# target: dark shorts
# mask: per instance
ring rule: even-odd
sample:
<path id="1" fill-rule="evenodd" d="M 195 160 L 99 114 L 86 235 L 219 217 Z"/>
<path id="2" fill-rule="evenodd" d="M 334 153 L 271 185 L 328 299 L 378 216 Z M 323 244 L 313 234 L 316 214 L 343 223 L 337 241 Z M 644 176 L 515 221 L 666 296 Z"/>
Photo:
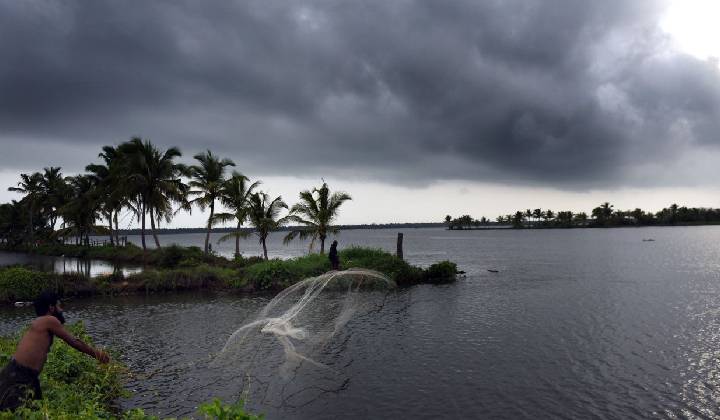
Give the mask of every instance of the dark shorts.
<path id="1" fill-rule="evenodd" d="M 0 410 L 15 409 L 21 405 L 26 398 L 41 399 L 42 397 L 39 379 L 39 372 L 18 364 L 13 358 L 4 369 L 0 373 Z"/>

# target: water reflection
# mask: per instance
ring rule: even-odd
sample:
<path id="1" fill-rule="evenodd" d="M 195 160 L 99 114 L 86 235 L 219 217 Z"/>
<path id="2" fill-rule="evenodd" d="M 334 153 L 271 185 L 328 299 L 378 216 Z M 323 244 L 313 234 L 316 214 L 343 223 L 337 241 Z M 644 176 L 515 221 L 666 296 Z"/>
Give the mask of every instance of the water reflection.
<path id="1" fill-rule="evenodd" d="M 94 277 L 116 273 L 121 273 L 125 276 L 143 271 L 141 267 L 133 266 L 124 266 L 118 265 L 102 260 L 91 260 L 60 256 L 60 257 L 36 255 L 17 253 L 0 252 L 0 266 L 17 265 L 24 265 L 29 266 L 41 271 L 58 273 L 59 274 L 80 274 L 89 277 Z"/>

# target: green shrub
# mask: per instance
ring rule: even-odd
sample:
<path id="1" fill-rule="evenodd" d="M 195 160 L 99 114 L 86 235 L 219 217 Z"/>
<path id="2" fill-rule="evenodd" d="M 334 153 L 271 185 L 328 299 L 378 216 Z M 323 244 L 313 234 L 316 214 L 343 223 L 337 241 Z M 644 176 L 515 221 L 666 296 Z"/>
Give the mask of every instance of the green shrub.
<path id="1" fill-rule="evenodd" d="M 258 263 L 245 268 L 244 273 L 248 283 L 253 284 L 256 289 L 264 290 L 271 289 L 281 289 L 306 278 L 317 276 L 330 270 L 331 266 L 326 255 L 318 254 L 313 254 L 306 256 L 285 260 L 275 259 Z M 385 251 L 378 249 L 351 247 L 340 251 L 340 269 L 355 268 L 362 268 L 374 270 L 386 275 L 399 285 L 409 285 L 423 282 L 426 277 L 425 271 L 420 268 L 412 266 L 405 261 Z"/>
<path id="2" fill-rule="evenodd" d="M 339 254 L 341 268 L 364 268 L 374 270 L 382 273 L 388 276 L 399 285 L 408 285 L 420 283 L 424 277 L 423 269 L 412 266 L 405 261 L 389 253 L 379 249 L 352 247 L 342 250 Z"/>
<path id="3" fill-rule="evenodd" d="M 244 402 L 240 401 L 234 404 L 224 404 L 217 398 L 209 402 L 200 405 L 199 410 L 202 413 L 209 419 L 224 420 L 260 420 L 265 417 L 262 415 L 258 416 L 247 413 L 244 408 Z"/>
<path id="4" fill-rule="evenodd" d="M 239 270 L 235 269 L 204 264 L 199 265 L 188 267 L 181 267 L 166 270 L 146 269 L 144 271 L 131 275 L 127 277 L 129 283 L 133 283 L 138 288 L 148 291 L 192 290 L 206 288 L 216 288 L 220 286 L 244 287 L 245 281 Z"/>
<path id="5" fill-rule="evenodd" d="M 427 273 L 427 278 L 429 282 L 434 283 L 442 283 L 451 282 L 456 279 L 457 271 L 457 265 L 454 263 L 446 260 L 438 263 L 433 264 L 428 268 Z"/>
<path id="6" fill-rule="evenodd" d="M 163 249 L 159 252 L 160 256 L 159 261 L 159 265 L 163 267 L 176 267 L 184 257 L 184 253 L 182 249 L 177 245 L 172 245 Z"/>
<path id="7" fill-rule="evenodd" d="M 305 256 L 287 260 L 275 259 L 265 261 L 251 265 L 245 268 L 244 273 L 247 282 L 254 285 L 256 289 L 264 290 L 284 288 L 296 282 L 309 277 L 314 277 L 330 270 L 331 267 L 326 255 L 312 254 Z"/>
<path id="8" fill-rule="evenodd" d="M 44 273 L 23 267 L 10 267 L 0 269 L 0 300 L 8 302 L 17 301 L 28 301 L 32 300 L 41 292 L 55 287 L 51 280 L 50 276 Z"/>

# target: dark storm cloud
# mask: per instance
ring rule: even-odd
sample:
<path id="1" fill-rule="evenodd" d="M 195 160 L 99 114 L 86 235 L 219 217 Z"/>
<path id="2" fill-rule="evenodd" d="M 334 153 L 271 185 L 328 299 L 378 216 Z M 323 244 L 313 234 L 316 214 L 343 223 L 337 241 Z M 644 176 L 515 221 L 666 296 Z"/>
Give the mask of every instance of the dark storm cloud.
<path id="1" fill-rule="evenodd" d="M 41 164 L 38 149 L 51 151 L 42 157 L 78 169 L 96 154 L 97 147 L 139 134 L 165 146 L 178 145 L 189 155 L 207 148 L 232 157 L 248 172 L 291 175 L 358 174 L 401 182 L 422 182 L 444 179 L 537 183 L 575 187 L 639 183 L 636 167 L 672 161 L 681 154 L 720 146 L 720 77 L 717 65 L 671 51 L 657 25 L 663 4 L 650 1 L 505 0 L 481 1 L 239 1 L 235 2 L 129 1 L 53 2 L 0 0 L 0 138 L 3 148 L 0 163 L 7 168 Z"/>

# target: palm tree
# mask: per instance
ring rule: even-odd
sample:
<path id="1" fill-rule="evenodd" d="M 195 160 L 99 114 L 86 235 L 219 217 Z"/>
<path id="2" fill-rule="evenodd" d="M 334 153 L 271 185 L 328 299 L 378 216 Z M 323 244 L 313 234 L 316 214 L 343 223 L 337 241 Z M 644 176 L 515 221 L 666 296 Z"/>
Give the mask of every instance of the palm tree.
<path id="1" fill-rule="evenodd" d="M 574 215 L 574 219 L 579 225 L 583 225 L 584 226 L 587 221 L 588 217 L 588 216 L 585 212 L 581 212 Z"/>
<path id="2" fill-rule="evenodd" d="M 202 210 L 209 206 L 210 212 L 207 224 L 207 230 L 204 250 L 206 254 L 209 252 L 209 239 L 214 220 L 215 201 L 220 197 L 225 181 L 225 167 L 236 165 L 231 159 L 221 159 L 213 154 L 209 149 L 204 153 L 198 154 L 193 157 L 199 162 L 199 165 L 194 165 L 189 168 L 192 179 L 188 185 L 192 188 L 189 192 L 190 195 L 196 195 L 197 197 L 189 202 L 195 204 Z"/>
<path id="3" fill-rule="evenodd" d="M 608 221 L 612 215 L 613 211 L 613 205 L 606 202 L 597 207 L 592 210 L 592 216 L 596 219 L 599 224 L 605 226 Z"/>
<path id="4" fill-rule="evenodd" d="M 532 215 L 535 219 L 537 221 L 542 218 L 543 214 L 543 211 L 539 208 L 533 210 Z"/>
<path id="5" fill-rule="evenodd" d="M 266 239 L 270 231 L 275 230 L 283 225 L 288 221 L 287 217 L 282 218 L 278 218 L 281 209 L 289 207 L 282 199 L 280 195 L 271 201 L 269 201 L 269 195 L 263 192 L 250 194 L 250 210 L 248 214 L 248 219 L 250 223 L 254 228 L 259 240 L 262 245 L 264 258 L 268 259 L 266 243 Z"/>
<path id="6" fill-rule="evenodd" d="M 233 237 L 235 238 L 235 256 L 240 257 L 239 245 L 240 237 L 245 236 L 241 230 L 242 224 L 247 220 L 250 209 L 250 196 L 261 183 L 259 180 L 249 185 L 249 180 L 246 176 L 234 171 L 232 177 L 227 180 L 223 185 L 221 189 L 220 196 L 221 203 L 232 212 L 226 213 L 220 213 L 215 215 L 215 220 L 222 221 L 226 221 L 237 220 L 237 231 L 223 236 L 218 241 L 224 241 Z"/>
<path id="7" fill-rule="evenodd" d="M 86 175 L 73 176 L 66 179 L 71 191 L 70 199 L 60 210 L 63 219 L 68 226 L 56 233 L 65 237 L 69 234 L 75 235 L 76 241 L 89 245 L 89 234 L 103 229 L 95 226 L 95 222 L 99 217 L 99 213 L 103 202 L 99 199 L 100 193 L 96 179 L 94 177 Z"/>
<path id="8" fill-rule="evenodd" d="M 25 201 L 28 205 L 29 221 L 28 230 L 29 228 L 29 239 L 32 244 L 34 241 L 34 216 L 37 204 L 41 201 L 43 194 L 42 182 L 43 176 L 38 172 L 31 174 L 21 174 L 21 181 L 17 183 L 18 187 L 9 187 L 7 191 L 11 191 L 26 194 L 21 201 Z"/>
<path id="9" fill-rule="evenodd" d="M 300 193 L 300 202 L 296 204 L 291 208 L 288 220 L 301 224 L 302 228 L 291 231 L 284 239 L 285 244 L 297 237 L 302 240 L 308 237 L 311 238 L 310 248 L 312 249 L 316 240 L 319 239 L 321 244 L 320 253 L 324 255 L 324 250 L 325 240 L 328 234 L 337 234 L 339 229 L 331 224 L 337 216 L 339 208 L 344 202 L 352 199 L 347 193 L 341 192 L 336 192 L 331 195 L 327 184 L 324 181 L 320 188 L 315 188 L 311 191 L 305 190 Z"/>
<path id="10" fill-rule="evenodd" d="M 11 203 L 0 204 L 0 238 L 3 243 L 13 246 L 19 245 L 23 241 L 25 233 L 25 222 L 24 217 L 25 209 L 23 205 L 12 199 Z"/>
<path id="11" fill-rule="evenodd" d="M 59 215 L 59 209 L 66 203 L 69 192 L 68 187 L 62 175 L 60 167 L 46 167 L 43 171 L 42 177 L 40 181 L 40 186 L 43 192 L 43 211 L 48 218 L 49 230 L 53 231 Z"/>
<path id="12" fill-rule="evenodd" d="M 178 148 L 172 147 L 163 152 L 152 144 L 149 140 L 143 140 L 136 137 L 118 146 L 117 151 L 123 155 L 121 169 L 127 176 L 127 185 L 131 186 L 126 193 L 136 204 L 136 213 L 141 223 L 141 238 L 143 250 L 146 250 L 145 233 L 145 215 L 149 213 L 152 233 L 156 245 L 159 249 L 160 245 L 156 230 L 155 219 L 163 217 L 168 223 L 173 216 L 172 203 L 185 204 L 187 193 L 187 186 L 181 181 L 180 176 L 187 174 L 187 168 L 183 164 L 175 163 L 175 159 L 182 155 Z"/>
<path id="13" fill-rule="evenodd" d="M 103 159 L 104 164 L 89 164 L 85 169 L 91 174 L 101 192 L 102 211 L 108 222 L 110 242 L 112 246 L 117 242 L 119 245 L 118 228 L 118 214 L 124 206 L 131 206 L 127 197 L 129 189 L 127 187 L 127 175 L 122 169 L 124 155 L 120 151 L 119 149 L 112 146 L 104 146 L 101 153 L 98 156 Z M 115 222 L 115 229 L 113 229 L 113 222 Z"/>

